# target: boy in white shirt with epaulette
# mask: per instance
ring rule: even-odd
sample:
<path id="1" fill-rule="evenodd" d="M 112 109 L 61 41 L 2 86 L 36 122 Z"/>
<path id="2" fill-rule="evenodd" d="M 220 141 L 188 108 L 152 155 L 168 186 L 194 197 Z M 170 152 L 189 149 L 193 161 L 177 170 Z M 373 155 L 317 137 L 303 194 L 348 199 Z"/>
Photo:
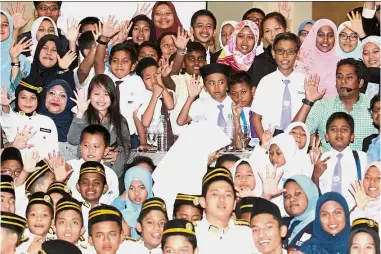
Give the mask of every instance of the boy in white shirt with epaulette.
<path id="1" fill-rule="evenodd" d="M 241 254 L 250 254 L 257 250 L 251 238 L 251 231 L 248 222 L 246 226 L 241 223 L 236 223 L 231 217 L 236 204 L 236 194 L 232 177 L 230 171 L 224 168 L 216 168 L 206 173 L 203 178 L 202 183 L 202 196 L 200 199 L 200 204 L 205 210 L 205 215 L 201 221 L 196 223 L 196 233 L 198 244 L 199 254 L 210 253 L 229 254 L 236 253 L 238 245 Z"/>

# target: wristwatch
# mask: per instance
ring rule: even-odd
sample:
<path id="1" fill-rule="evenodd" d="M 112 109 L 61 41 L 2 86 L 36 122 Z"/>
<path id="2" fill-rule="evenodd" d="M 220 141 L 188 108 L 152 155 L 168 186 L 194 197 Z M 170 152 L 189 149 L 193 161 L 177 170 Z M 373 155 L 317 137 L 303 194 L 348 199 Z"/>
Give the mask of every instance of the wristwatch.
<path id="1" fill-rule="evenodd" d="M 178 50 L 177 53 L 178 55 L 182 55 L 182 56 L 187 54 L 187 48 L 183 49 L 185 50 Z"/>
<path id="2" fill-rule="evenodd" d="M 14 62 L 16 63 L 11 62 L 11 66 L 16 66 L 20 67 L 20 62 Z"/>
<path id="3" fill-rule="evenodd" d="M 107 45 L 108 43 L 109 42 L 102 41 L 100 38 L 100 36 L 97 40 L 98 43 L 102 45 Z"/>
<path id="4" fill-rule="evenodd" d="M 311 107 L 314 105 L 314 102 L 310 101 L 306 99 L 304 99 L 303 98 L 302 103 Z"/>

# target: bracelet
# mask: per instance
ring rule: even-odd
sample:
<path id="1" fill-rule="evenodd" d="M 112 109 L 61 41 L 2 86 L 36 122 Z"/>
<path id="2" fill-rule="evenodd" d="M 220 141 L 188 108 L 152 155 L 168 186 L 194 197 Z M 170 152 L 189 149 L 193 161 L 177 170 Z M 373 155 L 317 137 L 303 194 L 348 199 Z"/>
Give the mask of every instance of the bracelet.
<path id="1" fill-rule="evenodd" d="M 20 62 L 13 63 L 12 61 L 11 66 L 16 66 L 20 67 Z"/>
<path id="2" fill-rule="evenodd" d="M 183 56 L 187 54 L 187 48 L 183 49 L 185 50 L 178 50 L 177 53 L 178 55 L 182 55 Z"/>
<path id="3" fill-rule="evenodd" d="M 107 46 L 106 45 L 109 43 L 104 41 L 103 41 L 99 38 L 98 37 L 97 41 L 99 44 Z"/>
<path id="4" fill-rule="evenodd" d="M 302 103 L 311 107 L 314 105 L 314 102 L 310 101 L 306 99 L 304 99 L 303 98 Z"/>

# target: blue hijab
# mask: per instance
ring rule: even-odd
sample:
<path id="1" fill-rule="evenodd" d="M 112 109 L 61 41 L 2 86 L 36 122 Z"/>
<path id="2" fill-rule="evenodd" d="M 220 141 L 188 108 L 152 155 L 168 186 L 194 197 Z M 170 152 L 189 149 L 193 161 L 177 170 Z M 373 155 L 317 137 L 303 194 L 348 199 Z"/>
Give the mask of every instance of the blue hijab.
<path id="1" fill-rule="evenodd" d="M 125 175 L 124 180 L 126 191 L 128 193 L 129 188 L 133 181 L 137 180 L 141 181 L 147 190 L 148 194 L 147 199 L 151 198 L 153 196 L 152 191 L 152 178 L 151 174 L 148 169 L 138 166 L 134 166 L 127 170 Z M 141 204 L 136 204 L 129 200 L 128 194 L 127 193 L 125 203 L 126 203 L 126 207 L 122 212 L 123 217 L 130 227 L 135 228 L 136 226 L 137 220 L 141 210 Z"/>
<path id="2" fill-rule="evenodd" d="M 303 245 L 299 250 L 305 253 L 324 254 L 348 254 L 348 244 L 350 232 L 350 218 L 349 209 L 346 201 L 342 195 L 338 193 L 334 192 L 327 192 L 320 197 L 317 202 L 316 209 L 314 225 L 313 230 L 314 236 L 306 242 Z M 328 201 L 335 201 L 339 203 L 343 208 L 345 213 L 346 220 L 346 224 L 344 229 L 340 233 L 336 235 L 332 235 L 325 231 L 322 227 L 320 219 L 320 210 L 323 204 Z"/>
<path id="3" fill-rule="evenodd" d="M 5 15 L 8 20 L 9 26 L 9 36 L 5 41 L 0 42 L 1 58 L 1 86 L 9 89 L 8 93 L 13 97 L 15 94 L 16 86 L 19 84 L 11 84 L 11 58 L 9 52 L 12 45 L 13 37 L 13 21 L 11 15 L 7 12 L 0 10 L 1 14 Z M 26 77 L 30 74 L 31 64 L 27 58 L 22 54 L 19 56 L 20 66 L 20 71 L 23 77 Z"/>
<path id="4" fill-rule="evenodd" d="M 295 221 L 301 221 L 294 229 L 291 233 L 287 243 L 291 243 L 295 236 L 309 224 L 315 220 L 315 216 L 316 204 L 319 197 L 319 193 L 316 186 L 310 178 L 304 175 L 296 175 L 287 179 L 285 183 L 283 189 L 285 185 L 291 180 L 295 181 L 299 185 L 306 195 L 308 200 L 308 205 L 304 213 L 300 215 L 295 217 L 290 221 L 290 225 Z"/>
<path id="5" fill-rule="evenodd" d="M 300 31 L 308 24 L 312 24 L 312 25 L 316 22 L 313 20 L 307 20 L 303 22 L 302 22 L 299 27 L 298 30 L 297 36 L 298 34 L 299 36 Z"/>
<path id="6" fill-rule="evenodd" d="M 45 85 L 44 91 L 40 99 L 39 105 L 40 105 L 39 109 L 40 109 L 38 113 L 50 117 L 54 122 L 57 128 L 58 134 L 58 138 L 59 142 L 67 142 L 67 135 L 71 125 L 73 118 L 73 114 L 71 110 L 74 105 L 73 101 L 69 98 L 73 98 L 73 92 L 69 84 L 65 80 L 57 79 L 52 81 L 46 86 Z M 67 98 L 67 103 L 64 111 L 58 114 L 51 113 L 46 107 L 45 103 L 46 99 L 46 95 L 49 91 L 49 90 L 57 85 L 61 85 L 65 89 Z"/>

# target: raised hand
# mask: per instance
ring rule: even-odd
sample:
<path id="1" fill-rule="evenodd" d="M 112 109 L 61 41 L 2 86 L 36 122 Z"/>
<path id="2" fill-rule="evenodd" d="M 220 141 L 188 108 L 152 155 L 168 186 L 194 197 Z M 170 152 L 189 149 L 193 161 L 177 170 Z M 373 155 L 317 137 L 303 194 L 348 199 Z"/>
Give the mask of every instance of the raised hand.
<path id="1" fill-rule="evenodd" d="M 262 171 L 259 175 L 262 180 L 263 184 L 263 194 L 265 198 L 271 199 L 276 197 L 280 195 L 286 191 L 285 189 L 280 189 L 279 190 L 278 185 L 283 174 L 283 171 L 277 172 L 277 166 L 267 165 L 265 171 L 265 175 Z"/>
<path id="2" fill-rule="evenodd" d="M 344 26 L 347 28 L 351 30 L 357 34 L 360 38 L 364 38 L 366 35 L 366 34 L 363 27 L 361 14 L 358 12 L 354 13 L 354 11 L 351 11 L 351 13 L 347 13 L 347 16 L 351 24 L 350 26 L 346 25 Z"/>
<path id="3" fill-rule="evenodd" d="M 315 164 L 314 163 L 314 168 L 312 178 L 316 179 L 320 178 L 320 176 L 324 173 L 327 168 L 327 164 L 326 162 L 332 157 L 328 157 L 323 160 L 321 160 L 321 158 L 322 154 L 320 154 Z"/>
<path id="4" fill-rule="evenodd" d="M 76 58 L 77 56 L 76 52 L 70 50 L 61 58 L 58 53 L 57 56 L 57 58 L 59 67 L 64 70 L 67 70 L 72 63 Z"/>
<path id="5" fill-rule="evenodd" d="M 17 133 L 15 138 L 12 143 L 12 147 L 14 147 L 20 150 L 27 148 L 31 148 L 35 146 L 32 144 L 27 144 L 27 142 L 38 132 L 36 131 L 32 132 L 32 127 L 27 127 L 26 124 L 21 132 L 19 132 L 19 128 L 17 128 Z"/>
<path id="6" fill-rule="evenodd" d="M 2 106 L 9 106 L 12 102 L 12 101 L 16 99 L 15 97 L 11 98 L 8 98 L 8 89 L 5 87 L 1 87 L 0 94 L 0 98 L 1 102 L 0 102 Z"/>
<path id="7" fill-rule="evenodd" d="M 194 73 L 191 77 L 191 79 L 189 83 L 186 79 L 187 91 L 188 89 L 188 95 L 190 98 L 194 98 L 198 96 L 199 95 L 201 91 L 203 86 L 201 85 L 200 81 L 200 77 L 195 78 L 197 77 L 196 76 Z"/>
<path id="8" fill-rule="evenodd" d="M 243 108 L 241 105 L 242 104 L 237 103 L 239 104 L 234 104 L 236 103 L 232 102 L 232 106 L 233 116 L 237 117 L 241 117 L 240 116 L 242 112 Z"/>
<path id="9" fill-rule="evenodd" d="M 355 181 L 355 182 L 351 184 L 351 188 L 349 188 L 349 192 L 352 194 L 355 199 L 356 203 L 356 205 L 359 209 L 364 210 L 364 209 L 369 202 L 370 200 L 371 202 L 372 198 L 366 194 L 365 189 L 363 185 L 362 181 Z"/>
<path id="10" fill-rule="evenodd" d="M 274 129 L 269 123 L 268 129 L 264 131 L 262 136 L 261 143 L 262 141 L 261 146 L 262 148 L 267 149 L 268 144 L 270 140 L 273 136 L 275 130 L 275 126 Z"/>
<path id="11" fill-rule="evenodd" d="M 164 85 L 163 85 L 161 80 L 161 76 L 160 71 L 159 73 L 155 73 L 153 77 L 152 83 L 153 87 L 153 96 L 159 98 L 162 93 L 164 89 Z"/>
<path id="12" fill-rule="evenodd" d="M 102 36 L 109 38 L 113 37 L 118 31 L 119 33 L 119 28 L 117 25 L 118 21 L 115 18 L 115 16 L 109 16 L 108 20 L 103 24 L 102 31 Z"/>
<path id="13" fill-rule="evenodd" d="M 39 253 L 39 252 L 42 248 L 42 237 L 40 236 L 35 235 L 33 239 L 33 240 L 28 248 L 27 253 L 31 254 L 35 254 Z"/>
<path id="14" fill-rule="evenodd" d="M 235 190 L 237 194 L 237 198 L 238 197 L 241 199 L 245 197 L 255 197 L 254 192 L 252 191 L 247 187 L 241 188 L 239 189 L 235 187 Z"/>
<path id="15" fill-rule="evenodd" d="M 9 13 L 12 17 L 13 22 L 14 30 L 19 30 L 23 28 L 28 24 L 31 19 L 31 17 L 24 17 L 26 8 L 26 4 L 23 4 L 22 8 L 20 8 L 20 5 L 18 1 L 14 10 L 12 2 L 10 5 L 10 10 L 8 7 L 8 11 Z"/>
<path id="16" fill-rule="evenodd" d="M 186 46 L 189 41 L 190 38 L 189 37 L 187 31 L 186 31 L 182 28 L 178 27 L 177 37 L 176 37 L 173 35 L 171 36 L 177 49 L 181 50 L 185 50 Z"/>
<path id="17" fill-rule="evenodd" d="M 323 89 L 320 93 L 318 89 L 319 87 L 320 78 L 319 76 L 315 74 L 316 75 L 311 75 L 307 78 L 305 78 L 304 87 L 305 89 L 306 99 L 310 101 L 315 102 L 321 99 L 325 95 L 326 91 L 326 89 Z"/>
<path id="18" fill-rule="evenodd" d="M 287 20 L 289 19 L 292 8 L 289 5 L 288 7 L 288 2 L 278 2 L 278 12 L 282 14 L 286 19 Z"/>
<path id="19" fill-rule="evenodd" d="M 38 151 L 28 151 L 25 157 L 24 162 L 24 168 L 23 168 L 25 172 L 31 173 L 35 171 L 36 169 L 36 164 L 39 162 L 40 158 Z"/>
<path id="20" fill-rule="evenodd" d="M 65 35 L 66 39 L 69 41 L 76 41 L 79 35 L 79 30 L 81 26 L 80 24 L 78 25 L 77 26 L 77 21 L 74 19 L 72 19 L 71 23 L 68 19 L 67 24 L 68 29 Z"/>
<path id="21" fill-rule="evenodd" d="M 18 59 L 19 55 L 24 52 L 28 52 L 32 50 L 29 48 L 33 45 L 32 40 L 33 39 L 26 40 L 26 37 L 25 37 L 21 39 L 17 44 L 13 41 L 12 45 L 10 49 L 9 53 L 12 59 Z"/>
<path id="22" fill-rule="evenodd" d="M 102 35 L 102 24 L 99 20 L 98 24 L 95 25 L 95 31 L 92 30 L 92 33 L 95 40 L 96 44 L 98 44 L 97 42 L 98 38 Z"/>
<path id="23" fill-rule="evenodd" d="M 322 153 L 320 149 L 321 139 L 319 136 L 314 134 L 314 138 L 312 139 L 311 140 L 311 151 L 310 149 L 309 154 L 311 161 L 312 165 L 315 165 L 318 161 L 318 160 Z"/>
<path id="24" fill-rule="evenodd" d="M 139 2 L 137 5 L 137 8 L 133 16 L 134 17 L 140 15 L 144 15 L 148 16 L 151 12 L 153 8 L 150 3 L 144 3 L 142 7 L 140 9 L 139 6 Z"/>
<path id="25" fill-rule="evenodd" d="M 119 27 L 119 32 L 117 38 L 115 42 L 115 44 L 122 43 L 127 40 L 128 36 L 128 34 L 132 26 L 132 22 L 129 21 L 129 20 L 125 20 L 127 21 L 122 22 L 120 26 Z"/>
<path id="26" fill-rule="evenodd" d="M 161 57 L 160 61 L 159 59 L 159 64 L 161 67 L 161 76 L 164 77 L 168 77 L 173 69 L 174 62 L 173 60 L 170 64 L 169 61 L 170 60 L 163 57 Z"/>
<path id="27" fill-rule="evenodd" d="M 65 161 L 59 152 L 57 154 L 54 149 L 52 154 L 50 153 L 48 154 L 48 158 L 45 158 L 45 160 L 48 164 L 50 168 L 53 172 L 55 176 L 55 180 L 59 182 L 64 182 L 71 173 L 72 173 L 73 169 L 67 170 L 66 171 L 65 164 L 66 164 Z"/>
<path id="28" fill-rule="evenodd" d="M 88 108 L 89 105 L 91 101 L 90 99 L 86 100 L 86 93 L 85 89 L 76 89 L 76 91 L 74 91 L 75 99 L 71 98 L 70 99 L 77 104 L 77 117 L 81 118 Z"/>

